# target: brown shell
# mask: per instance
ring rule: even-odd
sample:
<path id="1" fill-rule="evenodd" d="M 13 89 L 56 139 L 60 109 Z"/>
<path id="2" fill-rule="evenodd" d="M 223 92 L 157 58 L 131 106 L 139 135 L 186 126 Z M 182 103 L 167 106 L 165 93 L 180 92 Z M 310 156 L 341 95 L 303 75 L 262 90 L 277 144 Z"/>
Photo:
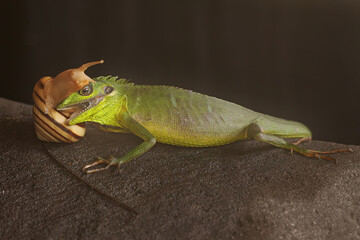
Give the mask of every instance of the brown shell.
<path id="1" fill-rule="evenodd" d="M 44 93 L 44 82 L 45 82 L 51 79 L 51 77 L 44 77 L 37 82 L 34 88 L 33 95 L 34 104 L 33 111 L 33 116 L 35 128 L 36 135 L 40 140 L 48 142 L 58 142 L 71 143 L 76 142 L 82 138 L 85 135 L 86 129 L 84 124 L 80 124 L 71 126 L 67 125 L 67 121 L 70 114 L 65 114 L 67 113 L 57 111 L 54 109 L 46 106 L 45 101 L 46 97 Z"/>

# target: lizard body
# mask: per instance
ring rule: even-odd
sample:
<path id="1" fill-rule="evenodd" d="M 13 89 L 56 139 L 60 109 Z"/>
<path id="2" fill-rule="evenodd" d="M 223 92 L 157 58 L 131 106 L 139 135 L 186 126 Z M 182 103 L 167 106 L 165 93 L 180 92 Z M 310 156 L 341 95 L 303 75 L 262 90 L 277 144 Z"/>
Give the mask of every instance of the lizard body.
<path id="1" fill-rule="evenodd" d="M 267 127 L 263 130 L 269 133 L 273 132 L 285 136 L 311 137 L 311 133 L 305 126 L 299 123 L 272 117 L 262 114 L 253 111 L 236 104 L 213 97 L 180 88 L 164 86 L 131 86 L 126 86 L 120 87 L 120 91 L 127 97 L 128 110 L 131 116 L 152 133 L 159 142 L 175 145 L 195 147 L 202 147 L 222 145 L 241 140 L 247 139 L 245 130 L 249 123 L 256 122 Z"/>
<path id="2" fill-rule="evenodd" d="M 108 163 L 107 167 L 88 171 L 90 173 L 106 169 L 112 165 L 120 165 L 133 159 L 149 150 L 157 142 L 181 146 L 204 147 L 222 145 L 241 140 L 250 139 L 267 142 L 278 147 L 290 149 L 309 157 L 316 157 L 326 159 L 331 159 L 320 152 L 304 149 L 285 141 L 282 137 L 311 137 L 311 131 L 303 124 L 274 117 L 259 113 L 233 103 L 223 100 L 180 88 L 165 86 L 149 86 L 135 85 L 124 80 L 109 76 L 95 78 L 96 82 L 88 85 L 66 98 L 56 109 L 60 110 L 77 109 L 69 119 L 69 125 L 85 122 L 95 122 L 108 127 L 106 131 L 131 132 L 143 139 L 142 143 L 120 158 L 112 157 L 108 160 L 99 157 L 99 161 L 84 167 L 88 168 L 100 163 Z"/>

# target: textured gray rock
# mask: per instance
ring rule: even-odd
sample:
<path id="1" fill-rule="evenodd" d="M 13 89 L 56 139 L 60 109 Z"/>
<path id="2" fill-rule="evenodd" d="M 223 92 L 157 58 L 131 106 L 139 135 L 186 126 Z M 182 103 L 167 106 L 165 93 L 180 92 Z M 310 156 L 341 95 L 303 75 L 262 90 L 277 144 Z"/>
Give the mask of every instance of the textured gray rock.
<path id="1" fill-rule="evenodd" d="M 34 133 L 30 106 L 0 98 L 0 217 L 0 238 L 84 238 L 173 239 L 310 239 L 360 239 L 360 146 L 350 146 L 355 152 L 335 155 L 338 160 L 337 164 L 315 159 L 311 159 L 255 141 L 247 141 L 214 148 L 185 148 L 158 144 L 146 154 L 124 165 L 119 172 L 116 168 L 90 175 L 83 174 L 81 167 L 94 161 L 96 156 L 122 155 L 141 141 L 130 134 L 103 133 L 89 126 L 86 137 L 78 143 L 72 144 L 43 143 L 37 140 Z M 313 141 L 303 145 L 315 149 L 333 149 L 346 147 L 341 144 Z"/>

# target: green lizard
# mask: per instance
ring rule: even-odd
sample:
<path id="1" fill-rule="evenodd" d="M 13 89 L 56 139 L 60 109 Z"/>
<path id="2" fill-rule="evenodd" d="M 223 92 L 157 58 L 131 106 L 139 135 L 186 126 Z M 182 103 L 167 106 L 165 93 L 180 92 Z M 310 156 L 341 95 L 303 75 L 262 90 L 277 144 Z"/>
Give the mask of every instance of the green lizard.
<path id="1" fill-rule="evenodd" d="M 84 122 L 93 122 L 103 125 L 103 130 L 118 132 L 130 132 L 145 140 L 122 157 L 112 157 L 106 159 L 99 157 L 97 161 L 84 167 L 84 170 L 104 162 L 107 167 L 87 170 L 87 174 L 107 169 L 113 165 L 121 165 L 141 155 L 150 149 L 157 142 L 181 146 L 200 147 L 218 146 L 241 140 L 250 139 L 266 142 L 278 147 L 295 151 L 308 157 L 314 157 L 329 160 L 334 159 L 323 154 L 338 152 L 351 151 L 351 149 L 345 149 L 323 152 L 310 150 L 299 147 L 297 143 L 290 143 L 282 138 L 296 138 L 311 139 L 311 132 L 307 127 L 300 123 L 273 117 L 253 111 L 233 103 L 180 88 L 165 86 L 147 86 L 135 85 L 117 77 L 108 76 L 95 78 L 96 83 L 90 83 L 64 100 L 57 107 L 57 111 L 73 109 L 75 112 L 70 116 L 68 124 L 72 125 Z"/>

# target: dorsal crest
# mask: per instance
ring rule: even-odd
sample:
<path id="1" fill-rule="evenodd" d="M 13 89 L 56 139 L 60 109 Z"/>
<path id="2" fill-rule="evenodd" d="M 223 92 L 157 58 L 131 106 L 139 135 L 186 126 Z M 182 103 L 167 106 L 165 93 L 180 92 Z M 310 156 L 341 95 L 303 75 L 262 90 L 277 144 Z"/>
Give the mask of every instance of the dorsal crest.
<path id="1" fill-rule="evenodd" d="M 99 80 L 104 81 L 111 82 L 119 84 L 125 84 L 134 85 L 134 83 L 130 83 L 129 80 L 128 80 L 124 78 L 120 78 L 117 76 L 107 75 L 109 76 L 100 76 L 93 79 L 93 80 L 97 81 Z"/>

